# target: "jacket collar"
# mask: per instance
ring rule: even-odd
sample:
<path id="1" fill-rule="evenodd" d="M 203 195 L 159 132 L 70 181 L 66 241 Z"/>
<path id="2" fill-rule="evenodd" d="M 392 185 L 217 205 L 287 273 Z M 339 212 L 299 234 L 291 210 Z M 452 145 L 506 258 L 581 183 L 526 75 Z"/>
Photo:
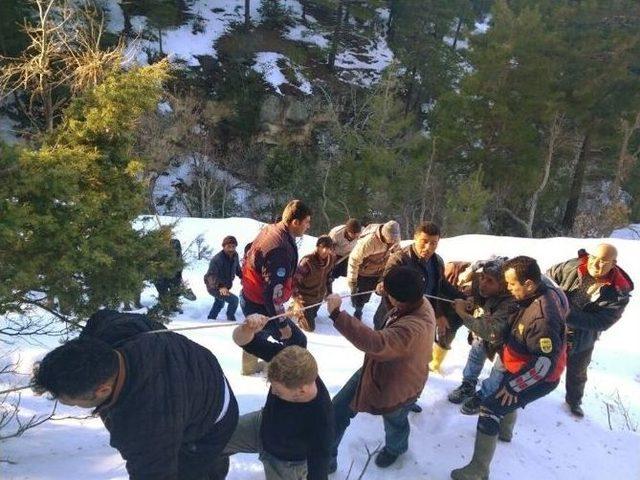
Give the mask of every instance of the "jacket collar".
<path id="1" fill-rule="evenodd" d="M 98 415 L 103 413 L 110 408 L 114 406 L 117 402 L 123 389 L 126 378 L 126 366 L 124 357 L 117 349 L 115 351 L 118 357 L 118 362 L 119 366 L 114 388 L 111 396 L 107 400 L 97 407 L 96 407 L 92 413 L 94 415 Z"/>

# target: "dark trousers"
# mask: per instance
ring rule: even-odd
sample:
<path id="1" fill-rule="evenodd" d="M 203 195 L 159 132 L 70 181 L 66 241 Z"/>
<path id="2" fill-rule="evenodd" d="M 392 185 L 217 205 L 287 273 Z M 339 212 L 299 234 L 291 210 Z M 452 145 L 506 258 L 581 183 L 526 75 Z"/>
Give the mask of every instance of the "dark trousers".
<path id="1" fill-rule="evenodd" d="M 304 310 L 303 315 L 304 313 L 304 318 L 303 322 L 307 322 L 306 323 L 305 329 L 309 331 L 314 331 L 316 324 L 315 322 L 320 305 Z"/>
<path id="2" fill-rule="evenodd" d="M 229 296 L 223 296 L 219 294 L 214 294 L 215 301 L 208 315 L 208 318 L 213 319 L 217 318 L 218 315 L 224 306 L 225 303 L 228 303 L 227 312 L 226 311 L 227 318 L 231 320 L 235 320 L 234 316 L 238 306 L 239 301 L 238 297 L 233 294 L 229 293 Z"/>
<path id="3" fill-rule="evenodd" d="M 262 331 L 256 333 L 255 337 L 264 337 L 264 339 L 271 337 L 288 345 L 297 345 L 306 348 L 307 342 L 306 336 L 294 322 L 288 318 L 284 317 L 277 320 L 268 322 Z M 252 314 L 258 314 L 270 316 L 263 305 L 252 302 L 244 297 L 241 291 L 240 296 L 240 306 L 245 317 Z M 292 333 L 290 338 L 284 341 L 282 339 L 280 329 L 289 326 Z"/>
<path id="4" fill-rule="evenodd" d="M 229 441 L 238 424 L 239 414 L 237 400 L 232 397 L 226 414 L 214 427 L 212 433 L 195 442 L 183 444 L 180 449 L 178 459 L 178 479 L 183 480 L 224 480 L 229 470 L 229 457 L 223 454 L 223 450 Z"/>
<path id="5" fill-rule="evenodd" d="M 567 403 L 571 405 L 580 405 L 584 394 L 584 390 L 587 380 L 587 373 L 588 367 L 591 361 L 594 347 L 588 348 L 590 349 L 575 353 L 569 352 L 567 359 L 566 372 L 566 394 L 565 398 Z"/>
<path id="6" fill-rule="evenodd" d="M 355 395 L 361 377 L 362 369 L 358 369 L 353 375 L 336 395 L 332 401 L 334 410 L 335 428 L 335 438 L 332 449 L 332 457 L 336 460 L 338 453 L 338 447 L 351 420 L 358 414 L 351 409 L 350 404 Z M 382 415 L 383 419 L 385 434 L 385 448 L 391 453 L 397 455 L 404 453 L 408 450 L 408 440 L 410 432 L 410 427 L 408 417 L 410 403 L 391 412 Z"/>
<path id="7" fill-rule="evenodd" d="M 359 276 L 357 279 L 357 292 L 362 292 L 371 290 L 375 289 L 375 288 L 379 281 L 378 277 L 369 277 Z M 365 304 L 369 301 L 371 297 L 371 293 L 357 296 L 351 298 L 352 305 L 355 311 L 354 314 L 356 317 L 361 318 L 363 308 Z"/>
<path id="8" fill-rule="evenodd" d="M 328 284 L 327 293 L 329 294 L 333 293 L 332 290 L 332 284 L 334 280 L 340 277 L 346 277 L 347 273 L 348 262 L 348 258 L 344 260 L 341 260 L 346 257 L 342 257 L 337 259 L 336 260 L 336 264 L 332 270 L 329 275 L 330 281 Z"/>
<path id="9" fill-rule="evenodd" d="M 482 399 L 477 429 L 484 434 L 494 436 L 498 434 L 501 419 L 507 414 L 524 407 L 528 404 L 546 395 L 555 389 L 559 385 L 559 380 L 554 382 L 549 382 L 541 381 L 537 384 L 517 394 L 517 402 L 508 406 L 501 405 L 501 400 L 496 398 L 495 393 Z"/>

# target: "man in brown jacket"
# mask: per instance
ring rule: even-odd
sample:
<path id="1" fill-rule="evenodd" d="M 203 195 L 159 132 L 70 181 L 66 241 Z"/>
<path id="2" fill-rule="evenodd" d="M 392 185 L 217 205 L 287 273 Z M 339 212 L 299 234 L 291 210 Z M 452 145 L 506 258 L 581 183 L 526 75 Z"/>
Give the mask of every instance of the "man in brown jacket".
<path id="1" fill-rule="evenodd" d="M 382 277 L 387 260 L 392 252 L 396 250 L 401 239 L 399 224 L 395 221 L 390 221 L 384 224 L 371 224 L 366 227 L 349 257 L 347 273 L 347 282 L 352 294 L 359 292 L 374 290 Z M 370 300 L 371 294 L 352 297 L 355 318 L 361 319 L 364 305 Z"/>
<path id="2" fill-rule="evenodd" d="M 304 308 L 322 301 L 326 295 L 330 279 L 330 274 L 335 263 L 335 255 L 333 252 L 334 243 L 331 237 L 325 235 L 318 238 L 314 253 L 307 255 L 301 259 L 294 277 L 294 294 L 296 298 L 296 304 Z M 303 330 L 310 331 L 315 331 L 315 321 L 320 305 L 304 310 L 303 314 L 299 319 L 299 325 Z"/>
<path id="3" fill-rule="evenodd" d="M 365 353 L 363 366 L 353 375 L 333 399 L 336 438 L 333 447 L 330 471 L 336 471 L 338 447 L 351 420 L 359 411 L 383 416 L 385 432 L 385 447 L 376 455 L 375 464 L 381 468 L 391 466 L 401 454 L 407 451 L 410 428 L 407 417 L 411 407 L 424 388 L 428 375 L 425 365 L 430 360 L 435 331 L 435 315 L 431 304 L 423 298 L 424 280 L 418 272 L 408 267 L 396 267 L 388 272 L 383 279 L 385 289 L 393 306 L 382 329 L 377 332 L 340 309 L 341 301 L 338 295 L 327 296 L 327 307 L 336 328 L 357 348 Z"/>

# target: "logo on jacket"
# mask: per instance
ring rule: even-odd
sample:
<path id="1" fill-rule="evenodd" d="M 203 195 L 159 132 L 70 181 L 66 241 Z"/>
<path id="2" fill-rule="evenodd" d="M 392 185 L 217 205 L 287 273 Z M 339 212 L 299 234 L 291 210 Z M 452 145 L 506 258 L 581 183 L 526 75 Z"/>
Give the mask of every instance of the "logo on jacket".
<path id="1" fill-rule="evenodd" d="M 539 343 L 541 351 L 546 354 L 550 353 L 552 350 L 552 343 L 551 339 L 547 337 L 542 337 L 544 338 L 540 338 Z"/>
<path id="2" fill-rule="evenodd" d="M 524 329 L 524 324 L 520 323 L 519 325 L 518 323 L 518 331 L 521 336 L 523 335 Z"/>
<path id="3" fill-rule="evenodd" d="M 283 267 L 279 268 L 278 269 L 276 272 L 276 275 L 281 278 L 284 278 L 286 274 L 286 269 Z"/>

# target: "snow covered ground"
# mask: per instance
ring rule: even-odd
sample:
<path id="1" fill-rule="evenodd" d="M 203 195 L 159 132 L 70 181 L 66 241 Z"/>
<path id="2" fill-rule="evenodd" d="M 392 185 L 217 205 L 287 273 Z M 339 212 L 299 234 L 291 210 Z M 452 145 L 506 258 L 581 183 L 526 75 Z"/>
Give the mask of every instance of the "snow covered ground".
<path id="1" fill-rule="evenodd" d="M 634 297 L 620 322 L 604 335 L 596 347 L 585 398 L 586 419 L 578 420 L 570 416 L 563 402 L 565 388 L 562 384 L 551 394 L 521 411 L 512 443 L 498 445 L 491 478 L 596 480 L 601 478 L 640 479 L 640 435 L 625 428 L 619 407 L 614 405 L 609 426 L 605 405 L 618 392 L 636 426 L 640 418 L 640 350 L 636 347 L 640 333 L 640 301 Z M 364 476 L 368 479 L 397 478 L 443 480 L 449 478 L 450 469 L 464 465 L 471 455 L 477 417 L 464 416 L 446 398 L 447 393 L 459 384 L 468 349 L 465 330 L 458 334 L 452 351 L 444 362 L 444 375 L 432 374 L 419 402 L 425 410 L 420 414 L 410 414 L 411 429 L 410 450 L 395 465 L 384 471 L 371 464 Z M 120 454 L 108 446 L 108 435 L 98 419 L 65 419 L 46 423 L 0 445 L 0 460 L 0 475 L 2 479 L 117 479 L 128 478 Z M 565 238 L 536 239 L 467 235 L 442 240 L 438 252 L 447 260 L 473 260 L 495 254 L 508 255 L 527 254 L 538 258 L 543 268 L 574 256 L 580 247 L 594 247 L 600 241 Z M 240 377 L 240 351 L 231 341 L 231 327 L 190 331 L 187 336 L 210 349 L 217 355 L 239 400 L 241 414 L 262 407 L 268 388 L 263 376 Z M 320 309 L 317 332 L 309 334 L 309 348 L 318 360 L 322 377 L 332 396 L 361 364 L 363 356 L 335 331 L 325 309 Z M 240 251 L 262 228 L 259 222 L 246 219 L 205 220 L 184 218 L 177 221 L 176 234 L 186 249 L 200 233 L 216 252 L 224 235 L 233 234 L 238 238 Z M 384 439 L 381 418 L 361 413 L 347 431 L 340 449 L 338 472 L 331 478 L 345 479 L 351 460 L 356 478 L 366 460 L 365 445 L 372 449 Z M 177 316 L 170 327 L 211 324 L 205 319 L 212 302 L 201 281 L 208 262 L 193 261 L 183 273 L 198 297 L 195 302 L 183 301 L 184 314 Z M 38 339 L 30 345 L 19 344 L 5 350 L 5 356 L 20 359 L 20 372 L 29 373 L 32 362 L 57 345 L 56 339 Z M 255 455 L 237 455 L 232 458 L 229 479 L 263 479 L 262 467 Z M 619 262 L 637 282 L 640 277 L 640 264 L 637 260 L 639 242 L 612 238 L 620 253 Z M 27 392 L 22 397 L 22 415 L 45 414 L 52 403 Z M 315 243 L 314 237 L 305 236 L 300 245 L 300 254 L 310 253 Z M 85 416 L 86 410 L 60 407 L 58 415 Z M 155 289 L 148 288 L 141 299 L 147 307 L 154 303 Z M 365 322 L 370 323 L 377 304 L 377 298 L 365 308 Z M 347 291 L 342 278 L 336 285 L 336 291 Z M 236 281 L 233 291 L 238 294 L 240 284 Z M 163 224 L 175 219 L 162 216 Z M 25 382 L 28 377 L 23 376 L 15 382 Z"/>

